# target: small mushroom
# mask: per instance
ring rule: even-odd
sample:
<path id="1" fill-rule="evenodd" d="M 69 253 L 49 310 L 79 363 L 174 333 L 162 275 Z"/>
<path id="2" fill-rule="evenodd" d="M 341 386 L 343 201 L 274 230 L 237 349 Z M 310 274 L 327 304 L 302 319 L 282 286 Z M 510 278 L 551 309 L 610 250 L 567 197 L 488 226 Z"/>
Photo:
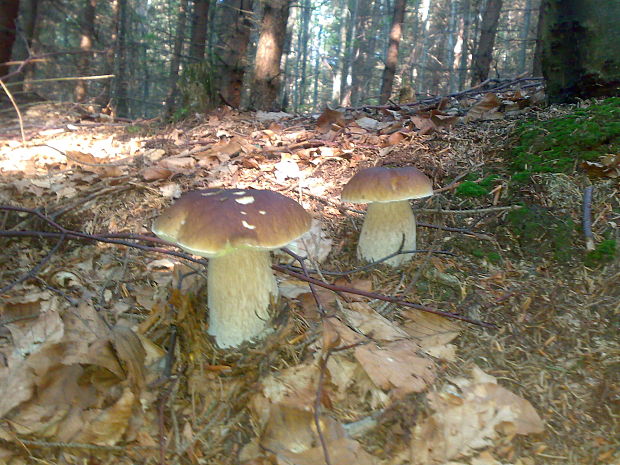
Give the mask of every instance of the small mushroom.
<path id="1" fill-rule="evenodd" d="M 213 335 L 219 347 L 235 347 L 245 341 L 257 338 L 265 329 L 269 320 L 268 308 L 271 300 L 277 298 L 278 289 L 271 267 L 270 251 L 284 246 L 310 229 L 311 217 L 298 203 L 276 192 L 263 190 L 221 189 L 208 189 L 188 192 L 164 211 L 154 223 L 152 230 L 158 237 L 177 244 L 190 253 L 209 258 L 208 281 L 209 334 Z"/>
<path id="2" fill-rule="evenodd" d="M 341 200 L 356 203 L 368 203 L 367 210 L 357 248 L 358 258 L 372 262 L 397 252 L 402 245 L 402 250 L 412 250 L 416 248 L 416 223 L 414 214 L 409 203 L 409 199 L 423 198 L 433 194 L 431 180 L 415 167 L 390 168 L 386 167 L 374 167 L 359 171 L 344 187 L 341 196 Z M 396 267 L 411 258 L 411 254 L 395 256 L 383 262 Z"/>

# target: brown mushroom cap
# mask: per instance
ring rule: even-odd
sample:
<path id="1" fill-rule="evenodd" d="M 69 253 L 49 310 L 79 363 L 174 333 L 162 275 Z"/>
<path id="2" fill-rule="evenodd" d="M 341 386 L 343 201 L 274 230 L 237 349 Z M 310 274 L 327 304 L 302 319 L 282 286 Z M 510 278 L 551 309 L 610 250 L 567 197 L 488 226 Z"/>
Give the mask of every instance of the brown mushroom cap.
<path id="1" fill-rule="evenodd" d="M 341 196 L 342 200 L 356 203 L 389 202 L 426 197 L 433 194 L 431 180 L 421 171 L 414 167 L 401 167 L 397 168 L 379 167 L 374 167 L 362 170 L 355 174 L 343 188 Z"/>
<path id="2" fill-rule="evenodd" d="M 176 243 L 184 249 L 197 255 L 208 257 L 219 256 L 238 248 L 275 249 L 285 245 L 302 235 L 310 228 L 311 216 L 295 201 L 276 192 L 264 190 L 222 189 L 206 189 L 186 193 L 162 213 L 155 221 L 152 230 L 160 238 Z"/>

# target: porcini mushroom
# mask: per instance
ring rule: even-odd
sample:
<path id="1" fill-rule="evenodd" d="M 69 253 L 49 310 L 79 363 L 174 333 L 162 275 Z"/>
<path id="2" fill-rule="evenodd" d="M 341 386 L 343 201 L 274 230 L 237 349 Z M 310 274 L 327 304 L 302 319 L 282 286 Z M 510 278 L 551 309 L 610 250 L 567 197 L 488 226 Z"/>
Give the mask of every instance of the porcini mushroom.
<path id="1" fill-rule="evenodd" d="M 397 252 L 402 245 L 402 250 L 411 250 L 416 248 L 416 223 L 414 214 L 409 203 L 409 199 L 423 198 L 432 195 L 432 184 L 429 178 L 415 167 L 390 168 L 386 167 L 374 167 L 359 171 L 344 187 L 341 196 L 341 200 L 356 203 L 368 203 L 367 210 L 358 243 L 357 250 L 358 258 L 372 262 Z M 383 262 L 393 266 L 397 266 L 410 259 L 412 255 L 397 255 Z"/>
<path id="2" fill-rule="evenodd" d="M 297 202 L 276 192 L 264 190 L 222 189 L 206 189 L 186 193 L 162 213 L 154 223 L 152 230 L 158 237 L 175 243 L 190 253 L 209 258 L 207 286 L 208 292 L 209 324 L 208 332 L 215 337 L 217 345 L 221 347 L 233 347 L 259 336 L 265 329 L 269 320 L 269 303 L 278 296 L 277 284 L 271 268 L 270 251 L 284 246 L 310 229 L 311 217 Z"/>

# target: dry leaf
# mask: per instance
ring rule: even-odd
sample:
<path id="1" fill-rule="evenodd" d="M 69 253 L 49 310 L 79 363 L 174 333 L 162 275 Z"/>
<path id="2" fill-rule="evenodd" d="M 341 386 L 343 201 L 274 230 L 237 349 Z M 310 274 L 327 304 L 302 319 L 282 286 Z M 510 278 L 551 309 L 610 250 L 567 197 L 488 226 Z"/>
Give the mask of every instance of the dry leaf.
<path id="1" fill-rule="evenodd" d="M 401 340 L 388 343 L 380 347 L 373 343 L 361 346 L 355 347 L 355 356 L 372 381 L 383 390 L 390 392 L 391 397 L 398 399 L 409 393 L 423 391 L 435 378 L 434 364 L 430 359 L 417 355 L 420 349 L 418 345 L 412 341 L 406 340 Z"/>
<path id="2" fill-rule="evenodd" d="M 148 167 L 143 170 L 141 174 L 144 180 L 148 181 L 152 181 L 162 179 L 166 179 L 172 175 L 173 171 L 169 169 L 162 166 L 157 165 L 157 166 Z"/>
<path id="3" fill-rule="evenodd" d="M 326 132 L 332 130 L 334 125 L 336 130 L 347 125 L 343 114 L 339 111 L 326 108 L 322 114 L 318 117 L 317 122 L 317 128 L 322 132 Z"/>
<path id="4" fill-rule="evenodd" d="M 498 119 L 503 118 L 502 114 L 498 112 L 501 102 L 495 93 L 487 93 L 481 101 L 472 106 L 464 118 L 465 123 L 481 119 Z"/>
<path id="5" fill-rule="evenodd" d="M 457 381 L 460 390 L 460 394 L 453 394 L 448 391 L 441 393 L 429 393 L 427 397 L 435 413 L 424 421 L 416 426 L 410 448 L 410 458 L 412 465 L 425 465 L 433 463 L 443 463 L 453 458 L 471 455 L 478 449 L 489 446 L 498 435 L 498 429 L 511 425 L 518 435 L 543 432 L 543 423 L 529 402 L 521 398 L 504 388 L 494 383 L 495 379 L 476 367 L 474 371 L 474 380 L 461 379 Z"/>
<path id="6" fill-rule="evenodd" d="M 85 425 L 85 429 L 78 435 L 75 441 L 101 445 L 114 445 L 122 438 L 131 418 L 135 401 L 135 396 L 130 389 L 125 388 L 121 397 L 110 408 L 103 410 L 93 410 L 88 412 L 88 420 Z"/>

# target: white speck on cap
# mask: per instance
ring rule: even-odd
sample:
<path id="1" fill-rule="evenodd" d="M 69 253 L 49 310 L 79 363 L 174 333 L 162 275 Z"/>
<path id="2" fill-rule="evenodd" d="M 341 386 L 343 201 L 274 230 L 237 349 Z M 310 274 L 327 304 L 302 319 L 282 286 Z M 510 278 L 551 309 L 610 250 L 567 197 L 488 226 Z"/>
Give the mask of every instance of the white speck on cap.
<path id="1" fill-rule="evenodd" d="M 254 203 L 255 200 L 253 196 L 244 196 L 246 197 L 241 197 L 235 200 L 237 203 L 245 205 L 249 204 Z"/>
<path id="2" fill-rule="evenodd" d="M 250 229 L 254 229 L 257 227 L 254 225 L 252 225 L 248 223 L 244 220 L 242 220 L 242 224 L 245 228 Z"/>

